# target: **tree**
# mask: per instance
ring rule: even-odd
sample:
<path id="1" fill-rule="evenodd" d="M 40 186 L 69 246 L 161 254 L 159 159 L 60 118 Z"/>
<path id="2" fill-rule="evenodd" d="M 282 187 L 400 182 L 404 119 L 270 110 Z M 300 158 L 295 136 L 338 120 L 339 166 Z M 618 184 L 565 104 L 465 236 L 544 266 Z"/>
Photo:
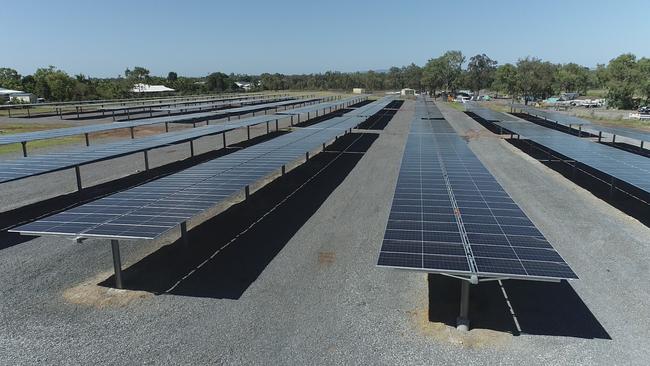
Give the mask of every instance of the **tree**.
<path id="1" fill-rule="evenodd" d="M 216 72 L 209 75 L 206 80 L 206 85 L 208 90 L 213 91 L 222 92 L 228 90 L 232 90 L 236 88 L 236 86 L 229 76 L 220 72 Z"/>
<path id="2" fill-rule="evenodd" d="M 634 94 L 638 81 L 638 73 L 636 61 L 636 56 L 629 54 L 623 54 L 616 58 L 611 60 L 607 67 L 607 74 L 608 78 L 607 85 L 608 91 L 607 95 L 608 105 L 618 108 L 629 109 L 634 107 Z"/>
<path id="3" fill-rule="evenodd" d="M 642 58 L 637 61 L 637 66 L 639 77 L 639 82 L 638 82 L 640 94 L 644 97 L 644 101 L 646 105 L 650 102 L 650 58 Z"/>
<path id="4" fill-rule="evenodd" d="M 485 53 L 480 55 L 476 55 L 470 58 L 467 70 L 466 80 L 471 89 L 476 95 L 482 89 L 489 87 L 493 83 L 495 70 L 496 70 L 497 61 L 490 59 Z"/>
<path id="5" fill-rule="evenodd" d="M 402 68 L 402 78 L 404 86 L 418 90 L 422 90 L 422 80 L 423 72 L 422 68 L 418 66 L 413 63 Z"/>
<path id="6" fill-rule="evenodd" d="M 168 73 L 167 80 L 173 82 L 177 80 L 178 80 L 178 76 L 176 72 L 171 71 Z"/>
<path id="7" fill-rule="evenodd" d="M 404 84 L 403 81 L 402 69 L 394 66 L 390 68 L 386 77 L 387 78 L 386 83 L 386 87 L 390 89 L 402 89 Z"/>
<path id="8" fill-rule="evenodd" d="M 150 74 L 149 70 L 143 67 L 137 66 L 135 66 L 133 70 L 129 70 L 128 67 L 125 71 L 125 77 L 131 81 L 135 83 L 145 83 L 149 82 L 150 77 L 149 74 Z"/>
<path id="9" fill-rule="evenodd" d="M 539 59 L 527 57 L 526 59 L 520 59 L 517 63 L 517 78 L 518 92 L 527 99 L 545 98 L 551 96 L 554 92 L 555 77 L 557 66 L 549 62 L 544 62 Z"/>
<path id="10" fill-rule="evenodd" d="M 462 71 L 462 65 L 465 61 L 465 57 L 463 56 L 461 51 L 447 51 L 444 55 L 440 57 L 441 61 L 441 72 L 442 72 L 441 76 L 443 83 L 447 90 L 455 91 L 454 87 L 457 85 L 455 83 L 461 75 Z"/>
<path id="11" fill-rule="evenodd" d="M 573 63 L 569 63 L 559 67 L 556 78 L 559 90 L 566 92 L 575 92 L 585 95 L 590 84 L 589 79 L 589 68 Z"/>
<path id="12" fill-rule="evenodd" d="M 507 63 L 496 68 L 494 75 L 494 80 L 492 86 L 497 92 L 501 92 L 510 95 L 514 99 L 517 95 L 518 88 L 517 73 L 517 68 L 513 64 Z"/>
<path id="13" fill-rule="evenodd" d="M 423 69 L 421 82 L 425 89 L 428 90 L 435 98 L 436 91 L 444 87 L 443 72 L 443 60 L 439 57 L 440 58 L 432 59 L 428 60 Z"/>
<path id="14" fill-rule="evenodd" d="M 0 87 L 8 89 L 14 89 L 14 90 L 22 88 L 21 77 L 16 70 L 9 68 L 0 68 Z"/>

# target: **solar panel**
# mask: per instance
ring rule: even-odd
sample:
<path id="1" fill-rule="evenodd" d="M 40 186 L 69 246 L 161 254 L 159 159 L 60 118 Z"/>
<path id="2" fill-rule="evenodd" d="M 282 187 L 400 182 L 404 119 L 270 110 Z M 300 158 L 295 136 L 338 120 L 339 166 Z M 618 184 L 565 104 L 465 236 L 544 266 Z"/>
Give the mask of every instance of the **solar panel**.
<path id="1" fill-rule="evenodd" d="M 0 145 L 63 137 L 90 133 L 101 132 L 125 128 L 132 128 L 149 125 L 165 123 L 194 123 L 218 118 L 229 113 L 240 112 L 244 110 L 238 109 L 230 109 L 222 111 L 195 113 L 183 115 L 157 117 L 131 121 L 99 124 L 75 127 L 56 129 L 0 136 Z M 293 103 L 314 101 L 312 99 L 297 100 Z"/>
<path id="2" fill-rule="evenodd" d="M 510 106 L 514 109 L 518 109 L 522 112 L 534 116 L 548 120 L 567 126 L 591 125 L 591 122 L 571 115 L 565 114 L 558 112 L 545 110 L 541 110 L 533 107 L 521 104 L 513 104 Z"/>
<path id="3" fill-rule="evenodd" d="M 274 172 L 284 165 L 304 156 L 305 152 L 311 151 L 332 139 L 343 131 L 355 127 L 360 120 L 352 115 L 347 118 L 342 117 L 319 128 L 314 127 L 297 129 L 290 133 L 209 161 L 179 172 L 106 197 L 16 228 L 11 231 L 26 234 L 44 234 L 110 238 L 153 239 L 241 191 L 245 187 Z"/>
<path id="4" fill-rule="evenodd" d="M 293 115 L 304 114 L 311 112 L 314 112 L 341 105 L 352 104 L 360 101 L 366 97 L 352 97 L 330 102 L 326 102 L 298 108 L 295 108 L 288 110 L 276 112 L 279 114 Z"/>
<path id="5" fill-rule="evenodd" d="M 447 121 L 422 119 L 414 116 L 404 153 L 387 226 L 378 261 L 378 266 L 395 267 L 437 273 L 485 277 L 543 279 L 572 279 L 578 277 L 472 152 L 463 139 L 455 133 Z"/>
<path id="6" fill-rule="evenodd" d="M 283 118 L 283 116 L 271 115 L 264 115 L 225 123 L 201 127 L 140 138 L 90 146 L 91 147 L 78 148 L 65 151 L 32 156 L 14 160 L 0 161 L 0 183 L 21 179 L 32 176 L 49 173 L 91 163 L 109 159 L 166 146 L 185 142 L 203 137 L 221 133 L 235 129 L 259 124 Z"/>
<path id="7" fill-rule="evenodd" d="M 351 112 L 352 115 L 364 117 L 369 117 L 374 115 L 384 108 L 395 99 L 392 97 L 384 97 L 376 102 L 365 105 L 358 108 L 355 111 Z"/>
<path id="8" fill-rule="evenodd" d="M 502 121 L 510 121 L 517 120 L 517 118 L 513 116 L 487 108 L 481 106 L 477 103 L 473 102 L 465 103 L 466 107 L 466 110 L 475 114 L 481 118 L 489 122 Z"/>
<path id="9" fill-rule="evenodd" d="M 219 101 L 189 105 L 173 106 L 158 108 L 153 109 L 153 111 L 166 112 L 181 112 L 196 111 L 209 110 L 231 105 L 236 104 L 246 105 L 247 104 L 260 104 L 260 102 L 269 101 L 283 101 L 297 99 L 293 97 L 280 97 L 271 99 L 267 98 L 262 99 L 258 98 L 242 99 L 238 99 L 227 101 Z"/>
<path id="10" fill-rule="evenodd" d="M 587 125 L 588 130 L 600 131 L 614 135 L 622 136 L 643 141 L 650 141 L 650 133 L 621 127 L 613 127 L 603 126 L 584 119 L 556 112 L 542 110 L 521 104 L 512 104 L 513 108 L 529 115 L 542 118 L 565 125 Z"/>
<path id="11" fill-rule="evenodd" d="M 520 122 L 500 122 L 496 124 L 501 127 L 535 142 L 569 158 L 584 164 L 647 192 L 650 192 L 650 159 L 608 146 L 596 143 L 528 122 L 522 121 Z"/>

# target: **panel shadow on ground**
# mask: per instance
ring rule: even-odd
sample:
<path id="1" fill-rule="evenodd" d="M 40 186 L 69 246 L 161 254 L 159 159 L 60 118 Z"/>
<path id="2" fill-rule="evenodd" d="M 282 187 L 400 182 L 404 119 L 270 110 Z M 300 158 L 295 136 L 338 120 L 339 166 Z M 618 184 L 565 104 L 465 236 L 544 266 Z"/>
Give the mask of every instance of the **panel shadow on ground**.
<path id="1" fill-rule="evenodd" d="M 249 200 L 233 206 L 189 232 L 189 243 L 187 247 L 180 240 L 156 251 L 123 271 L 125 289 L 145 291 L 154 293 L 198 297 L 238 299 L 258 277 L 266 267 L 354 168 L 367 149 L 378 136 L 373 134 L 347 134 L 330 147 L 332 151 L 316 155 L 307 163 L 296 168 L 252 194 Z M 99 285 L 114 286 L 114 280 L 112 276 Z M 340 154 L 336 152 L 346 150 L 353 153 Z"/>
<path id="2" fill-rule="evenodd" d="M 487 329 L 510 333 L 514 335 L 526 334 L 560 336 L 590 339 L 612 339 L 607 332 L 567 281 L 550 282 L 515 280 L 506 280 L 501 282 L 491 281 L 471 286 L 469 316 L 471 329 Z M 460 305 L 460 280 L 440 275 L 429 274 L 428 278 L 429 292 L 429 320 L 455 327 Z M 513 311 L 514 317 L 504 295 L 505 291 Z"/>

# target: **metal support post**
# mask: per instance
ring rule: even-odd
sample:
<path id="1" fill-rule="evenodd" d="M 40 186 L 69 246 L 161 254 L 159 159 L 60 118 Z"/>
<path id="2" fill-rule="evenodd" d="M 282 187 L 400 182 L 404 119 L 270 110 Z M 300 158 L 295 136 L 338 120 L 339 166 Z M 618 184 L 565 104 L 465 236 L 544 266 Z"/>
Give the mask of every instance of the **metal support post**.
<path id="1" fill-rule="evenodd" d="M 189 246 L 189 240 L 187 232 L 187 222 L 182 222 L 180 225 L 180 233 L 182 242 L 185 247 Z"/>
<path id="2" fill-rule="evenodd" d="M 310 157 L 309 154 L 309 152 L 307 152 L 305 153 L 306 159 L 306 161 L 308 161 Z"/>
<path id="3" fill-rule="evenodd" d="M 598 142 L 601 142 L 602 138 L 602 131 L 599 131 L 598 138 Z"/>
<path id="4" fill-rule="evenodd" d="M 279 131 L 279 123 L 277 118 L 275 121 L 275 128 L 276 132 Z"/>
<path id="5" fill-rule="evenodd" d="M 612 141 L 613 145 L 616 141 L 616 135 L 613 135 Z"/>
<path id="6" fill-rule="evenodd" d="M 222 136 L 223 148 L 226 148 L 227 147 L 226 138 L 226 132 L 223 132 Z"/>
<path id="7" fill-rule="evenodd" d="M 115 279 L 115 286 L 119 289 L 123 289 L 122 271 L 120 251 L 119 244 L 119 240 L 111 239 L 111 245 L 113 260 Z"/>
<path id="8" fill-rule="evenodd" d="M 131 139 L 134 139 L 134 127 L 130 127 L 130 131 Z"/>
<path id="9" fill-rule="evenodd" d="M 194 140 L 190 140 L 190 149 L 191 157 L 194 157 Z"/>
<path id="10" fill-rule="evenodd" d="M 88 133 L 84 133 L 85 139 L 85 143 L 88 148 L 89 145 L 89 135 Z"/>
<path id="11" fill-rule="evenodd" d="M 246 185 L 245 188 L 245 198 L 247 201 L 250 197 L 250 189 L 249 185 Z"/>
<path id="12" fill-rule="evenodd" d="M 464 331 L 469 331 L 469 323 L 470 323 L 468 315 L 469 309 L 470 284 L 468 281 L 462 280 L 461 283 L 460 309 L 459 315 L 457 319 L 457 330 Z"/>
<path id="13" fill-rule="evenodd" d="M 247 139 L 249 140 L 251 139 L 250 132 L 250 126 L 246 126 L 247 132 Z"/>
<path id="14" fill-rule="evenodd" d="M 82 190 L 82 186 L 81 179 L 80 169 L 79 165 L 75 165 L 74 170 L 75 168 L 76 182 L 77 186 L 77 190 L 80 191 Z"/>
<path id="15" fill-rule="evenodd" d="M 27 143 L 28 142 L 24 141 L 22 142 L 21 143 L 22 147 L 23 157 L 27 157 L 27 149 L 26 147 Z"/>
<path id="16" fill-rule="evenodd" d="M 144 155 L 145 171 L 148 171 L 149 169 L 149 165 L 148 150 L 145 150 L 143 153 Z"/>
<path id="17" fill-rule="evenodd" d="M 167 122 L 165 122 L 165 132 L 168 133 L 169 131 L 169 123 Z"/>
<path id="18" fill-rule="evenodd" d="M 283 175 L 283 177 L 286 173 L 286 169 L 285 165 L 282 165 L 281 170 L 281 175 Z"/>
<path id="19" fill-rule="evenodd" d="M 269 121 L 267 121 L 266 124 L 266 134 L 269 134 L 270 132 Z"/>

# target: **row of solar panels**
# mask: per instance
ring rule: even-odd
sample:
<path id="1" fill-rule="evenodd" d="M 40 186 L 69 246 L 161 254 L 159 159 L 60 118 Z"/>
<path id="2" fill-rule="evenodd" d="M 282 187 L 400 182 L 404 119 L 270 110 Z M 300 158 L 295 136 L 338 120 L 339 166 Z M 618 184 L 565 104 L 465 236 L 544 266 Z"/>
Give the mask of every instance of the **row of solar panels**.
<path id="1" fill-rule="evenodd" d="M 130 140 L 126 140 L 73 149 L 64 151 L 32 156 L 8 161 L 0 161 L 0 183 L 26 178 L 32 176 L 49 173 L 126 155 L 190 141 L 198 138 L 222 133 L 239 128 L 256 125 L 262 123 L 269 122 L 279 119 L 279 116 L 267 115 L 243 119 L 222 124 L 204 126 Z"/>
<path id="2" fill-rule="evenodd" d="M 482 107 L 473 107 L 470 111 L 506 130 L 535 142 L 569 158 L 606 174 L 613 178 L 631 185 L 644 191 L 650 193 L 650 160 L 646 157 L 611 147 L 545 127 L 504 114 L 498 118 L 489 119 L 484 118 L 494 112 Z"/>
<path id="3" fill-rule="evenodd" d="M 114 106 L 102 107 L 97 110 L 104 112 L 139 110 L 149 110 L 156 111 L 160 110 L 165 111 L 164 107 L 177 107 L 182 108 L 201 104 L 222 103 L 234 103 L 244 100 L 249 100 L 249 98 L 230 98 L 228 99 L 210 98 L 209 99 L 199 100 L 195 100 L 183 102 L 157 103 L 137 105 L 127 106 Z M 287 99 L 287 97 L 282 97 L 280 98 L 272 98 L 275 99 Z M 256 100 L 262 100 L 261 98 Z"/>
<path id="4" fill-rule="evenodd" d="M 404 153 L 387 226 L 377 265 L 470 277 L 507 278 L 520 278 L 544 280 L 570 279 L 578 278 L 568 265 L 483 165 L 432 103 L 419 98 Z"/>
<path id="5" fill-rule="evenodd" d="M 232 153 L 139 186 L 19 227 L 11 231 L 27 234 L 110 238 L 153 239 L 225 200 L 249 186 L 333 139 L 344 131 L 351 129 L 367 119 L 347 114 L 317 124 Z"/>
<path id="6" fill-rule="evenodd" d="M 257 97 L 261 95 L 261 93 L 256 93 L 252 94 L 246 93 L 245 95 L 237 94 L 226 97 L 222 96 L 200 95 L 187 96 L 167 97 L 151 98 L 153 97 L 139 98 L 113 99 L 76 101 L 60 102 L 32 103 L 14 105 L 6 105 L 0 106 L 0 109 L 7 109 L 25 107 L 42 107 L 65 108 L 70 108 L 96 106 L 104 106 L 113 104 L 118 105 L 136 104 L 141 103 L 156 102 L 163 103 L 169 101 L 185 101 L 201 99 L 215 98 L 219 98 L 223 100 L 237 98 Z"/>
<path id="7" fill-rule="evenodd" d="M 150 118 L 125 122 L 107 123 L 75 127 L 47 130 L 0 136 L 0 145 L 29 142 L 38 140 L 55 138 L 107 131 L 125 128 L 132 128 L 150 125 L 166 123 L 196 123 L 208 120 L 214 119 L 233 114 L 255 111 L 265 109 L 298 104 L 315 102 L 318 99 L 312 98 L 307 99 L 300 99 L 249 106 L 242 108 L 230 109 L 218 111 L 197 113 L 175 116 L 167 116 Z"/>
<path id="8" fill-rule="evenodd" d="M 207 102 L 203 102 L 188 104 L 182 103 L 177 105 L 155 108 L 150 109 L 153 112 L 167 112 L 168 114 L 184 112 L 198 111 L 211 110 L 227 106 L 239 105 L 242 106 L 252 104 L 256 104 L 261 102 L 270 100 L 277 101 L 283 101 L 297 98 L 289 96 L 284 96 L 270 99 L 268 98 L 261 99 L 261 98 L 240 99 L 228 100 L 219 100 Z"/>
<path id="9" fill-rule="evenodd" d="M 60 152 L 51 153 L 7 161 L 0 161 L 0 183 L 21 179 L 37 175 L 49 173 L 122 156 L 189 141 L 202 137 L 223 133 L 239 128 L 247 127 L 279 120 L 287 116 L 278 114 L 274 115 L 269 114 L 211 125 L 129 140 L 97 145 Z M 335 107 L 343 107 L 363 99 L 363 96 L 341 100 L 335 103 L 323 103 L 310 106 L 313 110 Z"/>
<path id="10" fill-rule="evenodd" d="M 650 194 L 650 158 L 600 144 L 558 131 L 540 126 L 526 121 L 503 121 L 495 124 L 513 133 L 526 138 L 550 149 L 571 159 L 593 168 L 619 180 L 634 186 Z"/>
<path id="11" fill-rule="evenodd" d="M 641 131 L 636 131 L 624 128 L 616 127 L 608 127 L 595 124 L 587 120 L 573 116 L 553 111 L 543 110 L 522 104 L 515 104 L 510 105 L 512 109 L 533 116 L 541 118 L 567 126 L 575 126 L 579 125 L 586 126 L 591 130 L 600 131 L 614 135 L 627 137 L 641 141 L 650 141 L 650 133 Z"/>

